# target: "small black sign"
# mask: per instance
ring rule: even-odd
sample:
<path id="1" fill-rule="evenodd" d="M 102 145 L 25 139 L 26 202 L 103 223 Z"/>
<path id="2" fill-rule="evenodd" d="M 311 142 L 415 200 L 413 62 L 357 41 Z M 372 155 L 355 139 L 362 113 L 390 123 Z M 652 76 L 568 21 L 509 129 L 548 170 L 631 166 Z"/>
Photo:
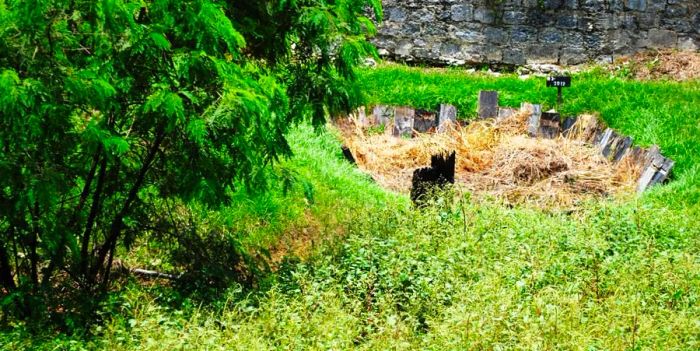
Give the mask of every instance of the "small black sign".
<path id="1" fill-rule="evenodd" d="M 557 88 L 566 87 L 570 87 L 571 85 L 571 77 L 567 76 L 549 76 L 551 77 L 547 77 L 546 86 L 549 87 L 559 87 Z"/>

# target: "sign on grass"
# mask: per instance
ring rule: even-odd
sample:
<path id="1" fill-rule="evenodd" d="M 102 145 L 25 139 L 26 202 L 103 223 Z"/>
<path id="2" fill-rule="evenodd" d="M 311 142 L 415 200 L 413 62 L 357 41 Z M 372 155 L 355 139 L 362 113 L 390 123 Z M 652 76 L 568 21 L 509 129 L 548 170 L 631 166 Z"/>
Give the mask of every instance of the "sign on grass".
<path id="1" fill-rule="evenodd" d="M 565 87 L 571 87 L 571 77 L 565 76 L 549 76 L 551 77 L 547 77 L 546 86 L 549 87 L 558 87 L 556 88 Z"/>

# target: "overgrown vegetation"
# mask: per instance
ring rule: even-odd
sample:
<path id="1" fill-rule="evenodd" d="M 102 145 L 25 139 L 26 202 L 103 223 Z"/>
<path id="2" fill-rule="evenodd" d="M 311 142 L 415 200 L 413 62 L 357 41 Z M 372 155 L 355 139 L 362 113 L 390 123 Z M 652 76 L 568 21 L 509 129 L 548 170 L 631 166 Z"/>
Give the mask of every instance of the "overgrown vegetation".
<path id="1" fill-rule="evenodd" d="M 140 349 L 470 349 L 691 350 L 700 349 L 700 157 L 700 82 L 637 81 L 611 76 L 602 69 L 575 75 L 573 87 L 565 91 L 564 114 L 599 113 L 610 125 L 644 145 L 656 143 L 677 163 L 673 182 L 636 198 L 593 200 L 567 210 L 504 205 L 499 199 L 456 198 L 448 191 L 423 210 L 414 209 L 407 198 L 387 191 L 342 159 L 338 137 L 322 127 L 325 120 L 362 102 L 379 103 L 433 108 L 440 103 L 455 103 L 464 119 L 475 115 L 477 90 L 498 89 L 503 105 L 518 106 L 523 100 L 555 106 L 556 91 L 545 89 L 543 79 L 470 74 L 458 69 L 424 69 L 390 65 L 356 71 L 355 65 L 373 50 L 364 40 L 375 31 L 366 11 L 381 17 L 378 0 L 276 0 L 225 2 L 214 0 L 51 0 L 0 0 L 0 327 L 0 349 Z M 177 275 L 174 281 L 148 279 L 128 273 L 133 266 Z"/>
<path id="2" fill-rule="evenodd" d="M 0 281 L 2 320 L 49 320 L 71 332 L 94 320 L 93 310 L 113 281 L 112 264 L 145 234 L 172 250 L 172 264 L 186 270 L 202 284 L 220 288 L 236 280 L 252 286 L 258 263 L 242 246 L 240 235 L 215 213 L 216 209 L 231 202 L 238 188 L 261 189 L 266 185 L 266 167 L 291 153 L 284 134 L 292 124 L 307 120 L 319 127 L 328 116 L 353 107 L 358 98 L 353 67 L 373 50 L 364 38 L 375 30 L 364 14 L 369 6 L 381 17 L 378 0 L 325 0 L 223 2 L 214 0 L 94 1 L 0 0 L 0 175 Z"/>
<path id="3" fill-rule="evenodd" d="M 247 245 L 267 247 L 278 240 L 298 238 L 315 242 L 299 251 L 291 249 L 263 285 L 251 290 L 232 283 L 224 297 L 202 305 L 198 296 L 183 296 L 165 284 L 147 284 L 132 278 L 99 307 L 106 324 L 92 327 L 89 339 L 52 333 L 31 336 L 22 322 L 0 337 L 0 344 L 9 349 L 223 349 L 460 349 L 693 350 L 700 347 L 700 302 L 700 207 L 698 197 L 697 121 L 683 116 L 698 116 L 699 83 L 645 82 L 622 80 L 595 72 L 575 76 L 574 87 L 566 92 L 564 110 L 570 113 L 599 111 L 606 121 L 644 143 L 657 142 L 679 162 L 673 182 L 632 200 L 595 200 L 569 211 L 503 206 L 498 199 L 475 202 L 468 197 L 452 200 L 450 195 L 439 198 L 433 206 L 420 212 L 411 208 L 408 198 L 385 192 L 342 160 L 337 138 L 327 132 L 318 133 L 304 123 L 288 134 L 294 157 L 281 163 L 277 174 L 294 174 L 298 181 L 284 196 L 282 177 L 272 181 L 274 191 L 256 197 L 237 192 L 235 203 L 218 210 L 222 225 L 238 228 Z M 521 80 L 509 76 L 497 78 L 454 71 L 436 71 L 391 66 L 360 72 L 361 82 L 371 101 L 429 107 L 438 101 L 458 104 L 465 118 L 472 117 L 477 89 L 497 88 L 506 104 L 516 106 L 522 99 L 554 105 L 555 92 L 544 89 L 542 79 Z M 152 243 L 139 243 L 127 260 L 154 268 L 148 261 L 161 258 Z"/>

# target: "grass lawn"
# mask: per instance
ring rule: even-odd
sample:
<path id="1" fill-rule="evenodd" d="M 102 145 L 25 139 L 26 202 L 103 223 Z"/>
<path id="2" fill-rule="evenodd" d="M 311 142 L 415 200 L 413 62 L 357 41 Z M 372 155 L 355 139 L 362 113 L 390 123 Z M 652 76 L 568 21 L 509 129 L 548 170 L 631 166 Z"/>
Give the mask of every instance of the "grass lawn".
<path id="1" fill-rule="evenodd" d="M 385 192 L 341 159 L 339 140 L 329 131 L 315 131 L 306 125 L 296 127 L 289 139 L 296 155 L 279 166 L 297 177 L 297 189 L 285 195 L 280 190 L 262 198 L 240 194 L 240 202 L 222 211 L 232 225 L 243 225 L 252 242 L 268 245 L 278 239 L 307 235 L 316 242 L 304 251 L 305 259 L 287 258 L 259 289 L 247 290 L 234 286 L 214 304 L 202 304 L 195 298 L 178 298 L 174 290 L 130 283 L 105 306 L 106 322 L 95 329 L 96 336 L 85 340 L 75 336 L 28 337 L 23 326 L 0 336 L 4 348 L 146 350 L 180 349 L 387 350 L 480 350 L 700 350 L 700 82 L 641 82 L 610 77 L 599 71 L 574 75 L 572 88 L 564 90 L 563 114 L 596 112 L 612 127 L 633 137 L 639 145 L 659 144 L 665 154 L 677 161 L 673 182 L 629 200 L 604 200 L 589 202 L 573 213 L 522 207 L 509 208 L 494 201 L 450 200 L 449 195 L 426 212 L 412 209 L 406 196 Z M 360 71 L 360 81 L 369 103 L 400 104 L 431 109 L 439 103 L 455 103 L 462 119 L 474 117 L 478 90 L 499 90 L 502 105 L 517 106 L 524 100 L 553 107 L 557 90 L 544 88 L 544 78 L 495 77 L 452 69 L 422 69 L 391 65 Z M 255 218 L 266 217 L 265 225 Z"/>

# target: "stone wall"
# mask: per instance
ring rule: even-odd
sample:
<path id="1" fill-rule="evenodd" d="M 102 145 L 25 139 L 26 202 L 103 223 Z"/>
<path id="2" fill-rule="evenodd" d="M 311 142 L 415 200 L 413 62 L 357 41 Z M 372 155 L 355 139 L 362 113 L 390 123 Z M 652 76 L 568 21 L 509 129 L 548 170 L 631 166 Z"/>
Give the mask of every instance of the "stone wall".
<path id="1" fill-rule="evenodd" d="M 546 63 L 572 65 L 593 61 L 609 62 L 616 57 L 647 49 L 675 48 L 688 51 L 697 51 L 700 47 L 700 0 L 383 0 L 385 18 L 374 41 L 382 56 L 401 60 L 445 64 L 503 63 L 515 65 Z"/>

